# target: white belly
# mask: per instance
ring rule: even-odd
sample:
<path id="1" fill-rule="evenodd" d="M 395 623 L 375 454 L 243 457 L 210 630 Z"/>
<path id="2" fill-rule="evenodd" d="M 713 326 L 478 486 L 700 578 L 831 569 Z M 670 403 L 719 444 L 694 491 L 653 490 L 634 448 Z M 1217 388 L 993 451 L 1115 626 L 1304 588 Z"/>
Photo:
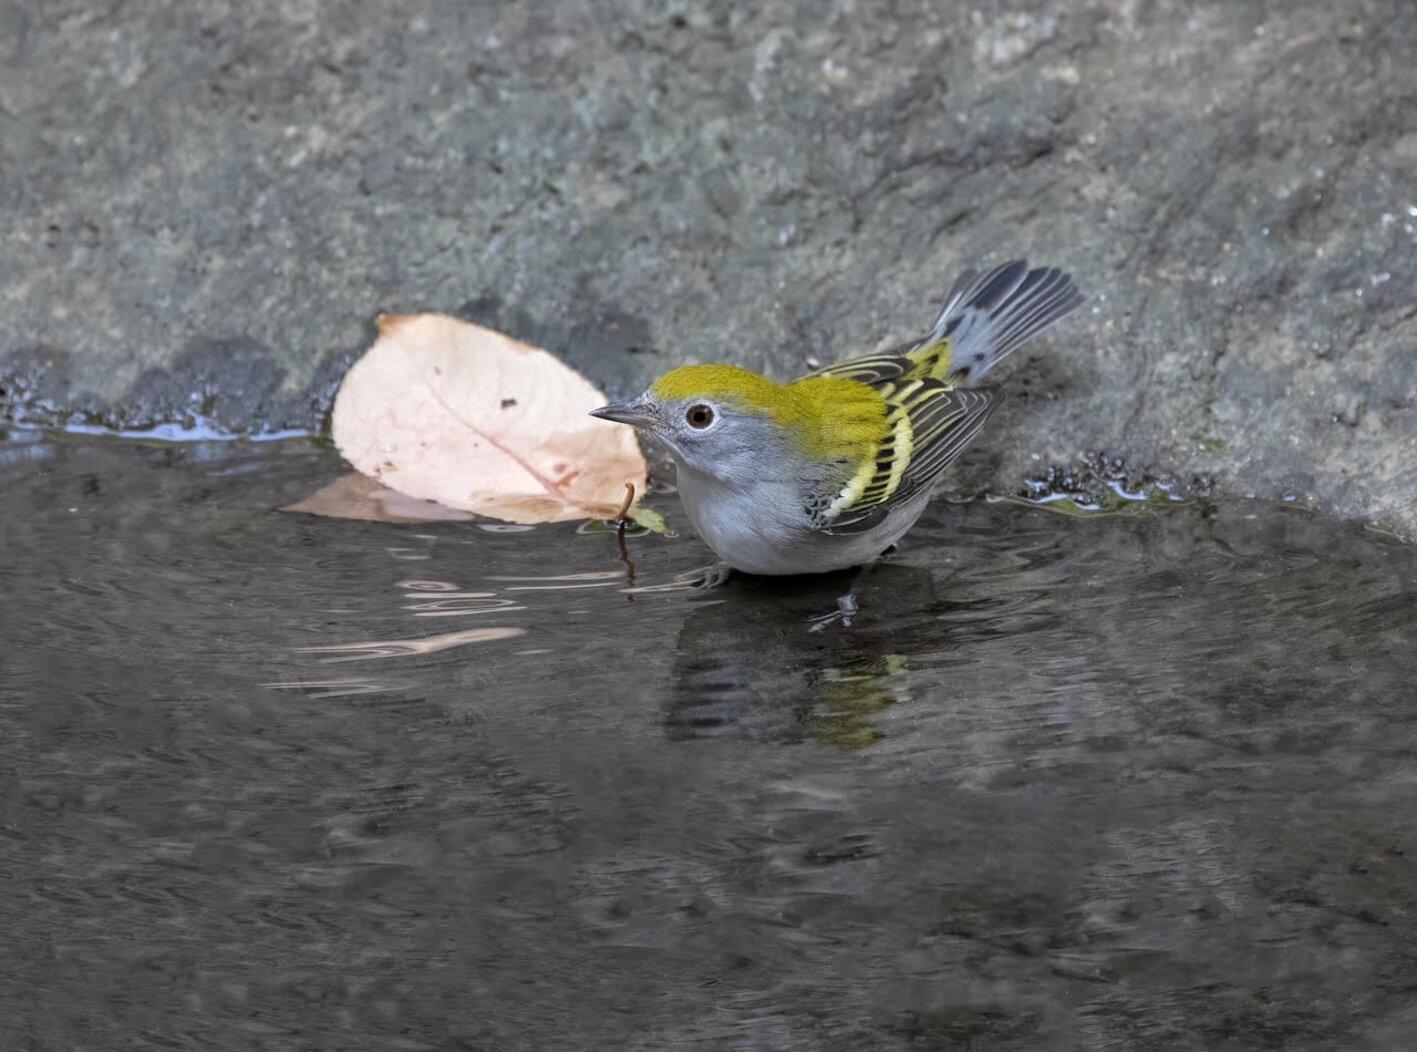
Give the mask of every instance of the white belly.
<path id="1" fill-rule="evenodd" d="M 698 535 L 723 561 L 736 570 L 752 574 L 777 575 L 822 573 L 858 566 L 878 556 L 912 526 L 927 505 L 930 493 L 924 491 L 894 510 L 880 525 L 863 533 L 833 534 L 803 526 L 800 492 L 780 484 L 757 483 L 745 488 L 726 486 L 716 480 L 680 467 L 678 483 L 683 505 Z"/>

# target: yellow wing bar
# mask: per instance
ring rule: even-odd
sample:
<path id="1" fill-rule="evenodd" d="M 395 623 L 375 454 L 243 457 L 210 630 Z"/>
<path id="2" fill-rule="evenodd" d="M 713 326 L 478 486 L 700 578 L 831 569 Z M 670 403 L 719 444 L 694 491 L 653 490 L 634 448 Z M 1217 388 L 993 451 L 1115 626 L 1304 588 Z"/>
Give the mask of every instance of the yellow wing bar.
<path id="1" fill-rule="evenodd" d="M 823 525 L 834 530 L 862 520 L 878 509 L 883 511 L 928 487 L 976 436 L 999 401 L 997 393 L 989 389 L 953 389 L 934 379 L 909 379 L 877 385 L 887 399 L 889 429 L 874 457 L 850 480 L 823 514 Z"/>

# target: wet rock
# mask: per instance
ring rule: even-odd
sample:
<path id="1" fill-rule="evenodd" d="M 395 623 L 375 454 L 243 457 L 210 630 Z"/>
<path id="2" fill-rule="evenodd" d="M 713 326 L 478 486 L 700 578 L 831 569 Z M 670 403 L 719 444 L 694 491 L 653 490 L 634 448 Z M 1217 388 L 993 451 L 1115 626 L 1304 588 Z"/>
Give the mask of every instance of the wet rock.
<path id="1" fill-rule="evenodd" d="M 1069 267 L 1093 298 L 1089 308 L 998 374 L 1011 397 L 953 484 L 1013 491 L 1027 474 L 1101 450 L 1148 474 L 1212 475 L 1223 490 L 1307 499 L 1328 510 L 1417 532 L 1417 311 L 1417 84 L 1408 73 L 1417 23 L 1404 0 L 1290 4 L 1273 20 L 1249 5 L 1024 2 L 708 5 L 424 5 L 417 10 L 254 5 L 163 1 L 136 18 L 99 10 L 71 20 L 50 5 L 10 5 L 0 51 L 0 216 L 9 237 L 0 266 L 0 403 L 37 386 L 33 347 L 65 351 L 62 381 L 43 379 L 51 403 L 147 419 L 198 390 L 154 392 L 153 377 L 202 378 L 231 426 L 317 424 L 334 379 L 377 311 L 491 306 L 619 394 L 637 388 L 672 362 L 723 358 L 782 375 L 921 331 L 959 267 L 1019 254 Z"/>

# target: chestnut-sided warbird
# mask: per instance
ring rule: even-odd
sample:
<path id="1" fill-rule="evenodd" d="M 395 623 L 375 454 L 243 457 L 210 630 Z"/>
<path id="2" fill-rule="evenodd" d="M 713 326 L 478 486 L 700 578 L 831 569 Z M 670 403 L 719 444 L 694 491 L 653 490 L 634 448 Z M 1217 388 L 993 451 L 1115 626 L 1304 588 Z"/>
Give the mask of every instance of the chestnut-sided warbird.
<path id="1" fill-rule="evenodd" d="M 678 466 L 678 487 L 686 512 L 700 536 L 728 566 L 748 573 L 774 575 L 828 572 L 868 562 L 898 540 L 922 514 L 938 476 L 977 435 L 997 403 L 998 393 L 975 385 L 998 361 L 1085 302 L 1070 277 L 1056 268 L 1030 268 L 1019 259 L 982 272 L 968 271 L 957 280 L 930 334 L 895 351 L 846 360 L 783 384 L 730 364 L 687 365 L 663 374 L 638 399 L 597 409 L 592 415 L 642 428 L 666 444 Z"/>

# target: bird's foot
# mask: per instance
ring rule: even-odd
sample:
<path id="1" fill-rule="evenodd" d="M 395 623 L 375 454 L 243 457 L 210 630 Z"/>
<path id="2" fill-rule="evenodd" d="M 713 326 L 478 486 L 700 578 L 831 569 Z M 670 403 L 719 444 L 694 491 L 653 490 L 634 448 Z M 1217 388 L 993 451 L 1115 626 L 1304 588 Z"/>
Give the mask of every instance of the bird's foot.
<path id="1" fill-rule="evenodd" d="M 733 572 L 731 567 L 723 561 L 692 572 L 687 575 L 696 589 L 707 590 L 722 586 L 729 579 Z"/>
<path id="2" fill-rule="evenodd" d="M 853 619 L 860 609 L 858 601 L 852 591 L 838 597 L 836 601 L 837 609 L 827 614 L 810 619 L 809 631 L 816 632 L 821 631 L 834 624 L 838 624 L 843 628 L 851 627 Z"/>
<path id="3" fill-rule="evenodd" d="M 668 580 L 657 584 L 633 586 L 621 589 L 622 593 L 629 595 L 652 593 L 682 591 L 704 591 L 721 586 L 728 580 L 733 571 L 726 563 L 718 563 L 713 565 L 679 573 Z"/>

